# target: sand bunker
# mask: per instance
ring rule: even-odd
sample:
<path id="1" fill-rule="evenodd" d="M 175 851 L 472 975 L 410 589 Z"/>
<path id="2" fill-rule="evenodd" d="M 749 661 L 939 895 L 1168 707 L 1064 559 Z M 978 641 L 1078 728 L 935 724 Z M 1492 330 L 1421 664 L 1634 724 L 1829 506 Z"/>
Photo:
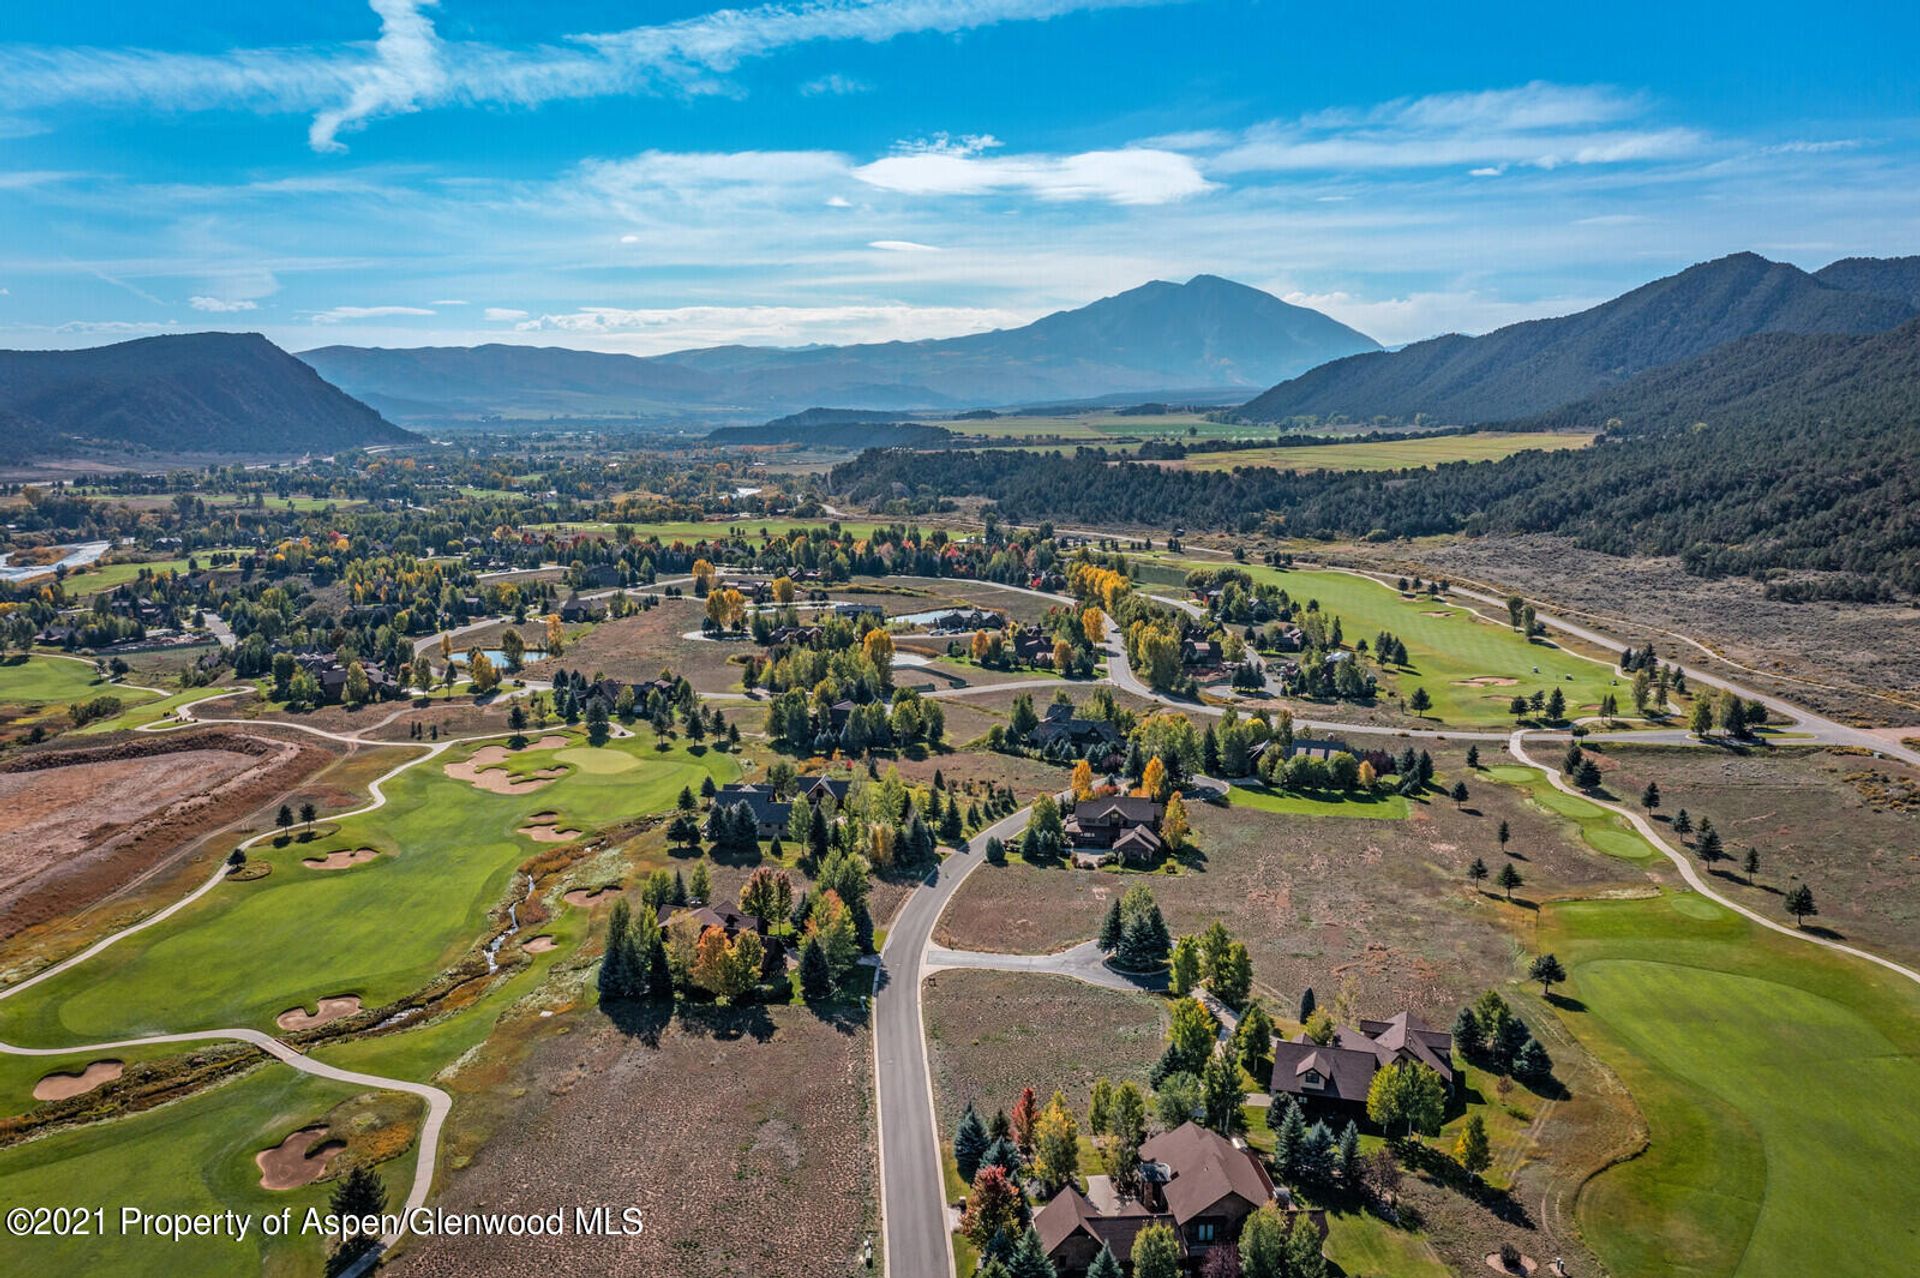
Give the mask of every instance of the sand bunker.
<path id="1" fill-rule="evenodd" d="M 490 745 L 477 750 L 468 760 L 444 765 L 444 773 L 452 778 L 465 781 L 486 792 L 507 795 L 519 794 L 538 789 L 567 774 L 564 767 L 538 769 L 528 775 L 515 776 L 502 766 L 515 753 L 503 745 Z M 569 743 L 566 737 L 547 735 L 530 744 L 529 750 L 556 749 Z"/>
<path id="2" fill-rule="evenodd" d="M 1481 687 L 1504 687 L 1517 685 L 1518 680 L 1514 678 L 1493 676 L 1479 676 L 1463 680 L 1453 681 L 1458 686 Z"/>
<path id="3" fill-rule="evenodd" d="M 1421 613 L 1425 616 L 1439 618 L 1446 618 L 1452 615 L 1450 612 L 1428 610 Z"/>
<path id="4" fill-rule="evenodd" d="M 121 1077 L 124 1070 L 123 1063 L 117 1060 L 103 1060 L 90 1063 L 79 1073 L 52 1073 L 42 1078 L 33 1088 L 32 1095 L 36 1100 L 49 1101 L 61 1100 L 84 1094 Z"/>
<path id="5" fill-rule="evenodd" d="M 558 813 L 548 812 L 533 815 L 524 826 L 519 828 L 518 833 L 537 842 L 546 843 L 568 843 L 580 837 L 581 831 L 577 829 L 558 827 Z"/>
<path id="6" fill-rule="evenodd" d="M 564 894 L 563 900 L 568 904 L 584 908 L 591 908 L 597 905 L 610 903 L 619 890 L 617 886 L 610 885 L 594 889 L 575 889 Z"/>
<path id="7" fill-rule="evenodd" d="M 374 860 L 379 854 L 376 850 L 365 847 L 349 851 L 339 850 L 318 858 L 305 858 L 302 863 L 306 868 L 316 870 L 339 870 Z"/>
<path id="8" fill-rule="evenodd" d="M 316 1181 L 324 1174 L 328 1161 L 347 1147 L 344 1141 L 325 1139 L 329 1128 L 320 1125 L 300 1129 L 290 1134 L 277 1145 L 256 1154 L 255 1160 L 261 1171 L 260 1183 L 263 1188 L 277 1191 L 298 1188 Z"/>
<path id="9" fill-rule="evenodd" d="M 338 996 L 319 999 L 317 1013 L 309 1014 L 302 1006 L 289 1009 L 276 1017 L 276 1024 L 284 1031 L 299 1031 L 327 1024 L 358 1013 L 361 1009 L 361 999 L 356 996 Z"/>
<path id="10" fill-rule="evenodd" d="M 550 935 L 543 934 L 529 939 L 523 943 L 523 950 L 528 953 L 543 953 L 553 950 L 556 944 L 555 938 Z"/>

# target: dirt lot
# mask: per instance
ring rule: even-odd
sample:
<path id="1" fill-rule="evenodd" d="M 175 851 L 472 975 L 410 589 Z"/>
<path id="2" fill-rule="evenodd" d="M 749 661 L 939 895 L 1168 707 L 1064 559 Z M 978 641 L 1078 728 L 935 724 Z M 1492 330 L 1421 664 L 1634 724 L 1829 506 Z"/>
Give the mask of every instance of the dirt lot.
<path id="1" fill-rule="evenodd" d="M 1910 962 L 1920 959 L 1920 770 L 1849 754 L 1807 748 L 1752 749 L 1745 752 L 1676 748 L 1611 748 L 1603 761 L 1617 764 L 1607 783 L 1624 801 L 1635 804 L 1648 779 L 1659 784 L 1663 817 L 1685 807 L 1696 825 L 1702 816 L 1712 817 L 1730 858 L 1712 870 L 1718 890 L 1771 917 L 1789 922 L 1781 907 L 1784 893 L 1802 882 L 1811 886 L 1821 913 L 1807 923 Z M 1761 856 L 1760 872 L 1749 882 L 1739 862 L 1751 847 Z"/>
<path id="2" fill-rule="evenodd" d="M 698 692 L 739 691 L 741 670 L 728 659 L 754 649 L 750 641 L 714 641 L 684 637 L 690 632 L 698 632 L 704 614 L 702 601 L 689 598 L 664 600 L 658 608 L 598 624 L 568 646 L 563 654 L 553 660 L 528 664 L 525 674 L 530 679 L 545 679 L 555 667 L 633 681 L 656 678 L 665 667 L 687 678 Z"/>
<path id="3" fill-rule="evenodd" d="M 322 748 L 256 734 L 211 730 L 182 737 L 149 737 L 82 751 L 54 751 L 16 759 L 0 777 L 0 937 L 11 937 L 35 925 L 90 906 L 309 777 L 332 757 Z"/>
<path id="4" fill-rule="evenodd" d="M 1113 895 L 1138 882 L 1151 887 L 1175 934 L 1200 931 L 1218 917 L 1251 948 L 1257 989 L 1283 1012 L 1296 1007 L 1306 985 L 1325 1003 L 1350 982 L 1361 1007 L 1409 1008 L 1439 1024 L 1450 1024 L 1461 1002 L 1511 975 L 1514 949 L 1508 928 L 1529 918 L 1525 903 L 1556 894 L 1586 894 L 1610 884 L 1644 884 L 1637 864 L 1611 860 L 1569 842 L 1562 822 L 1533 807 L 1518 790 L 1467 776 L 1472 798 L 1463 810 L 1437 795 L 1402 820 L 1303 817 L 1196 803 L 1190 809 L 1200 855 L 1181 874 L 1122 874 L 1024 866 L 982 867 L 962 885 L 935 931 L 937 944 L 1009 952 L 1048 952 L 1093 937 Z M 1464 870 L 1479 855 L 1497 874 L 1501 858 L 1494 833 L 1501 818 L 1510 821 L 1515 864 L 1525 880 L 1513 906 L 1469 886 Z M 1463 772 L 1457 755 L 1436 754 L 1444 784 Z"/>
<path id="5" fill-rule="evenodd" d="M 1011 1110 L 1023 1086 L 1034 1086 L 1043 1103 L 1055 1088 L 1062 1090 L 1077 1113 L 1084 1113 L 1094 1078 L 1104 1075 L 1116 1080 L 1132 1079 L 1147 1087 L 1146 1073 L 1162 1050 L 1167 1017 L 1161 998 L 1100 989 L 1054 975 L 951 970 L 927 978 L 923 1004 L 939 1120 L 944 1140 L 970 1100 L 985 1118 L 1002 1108 Z M 1061 1034 L 1062 1025 L 1095 1032 Z"/>
<path id="6" fill-rule="evenodd" d="M 448 1211 L 552 1209 L 571 1204 L 637 1206 L 645 1213 L 645 1231 L 637 1237 L 605 1239 L 438 1239 L 408 1248 L 392 1267 L 405 1275 L 523 1278 L 530 1274 L 648 1274 L 666 1278 L 783 1277 L 854 1271 L 862 1238 L 879 1227 L 871 1106 L 871 1045 L 866 1026 L 829 1024 L 801 1007 L 707 1012 L 659 1026 L 633 1024 L 623 1032 L 593 1008 L 538 1022 L 524 1060 L 481 1081 L 491 1133 L 466 1166 L 446 1176 L 437 1203 Z M 456 1148 L 471 1135 L 455 1133 Z"/>
<path id="7" fill-rule="evenodd" d="M 1640 646 L 1651 639 L 1664 658 L 1700 662 L 1701 652 L 1662 632 L 1675 631 L 1696 638 L 1766 678 L 1709 661 L 1710 672 L 1743 678 L 1841 719 L 1891 727 L 1920 723 L 1920 651 L 1912 641 L 1920 608 L 1838 603 L 1792 604 L 1766 600 L 1762 584 L 1743 578 L 1705 579 L 1686 574 L 1675 558 L 1622 559 L 1578 549 L 1560 538 L 1540 537 L 1469 539 L 1378 551 L 1378 562 L 1401 571 L 1423 565 L 1429 574 L 1452 574 L 1519 591 L 1565 611 L 1581 610 L 1615 636 Z"/>

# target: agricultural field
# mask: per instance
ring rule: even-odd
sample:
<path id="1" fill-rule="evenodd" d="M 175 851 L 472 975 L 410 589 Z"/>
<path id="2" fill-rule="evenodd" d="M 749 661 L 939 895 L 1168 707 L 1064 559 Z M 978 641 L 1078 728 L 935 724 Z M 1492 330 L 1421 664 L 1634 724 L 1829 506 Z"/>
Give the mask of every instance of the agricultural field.
<path id="1" fill-rule="evenodd" d="M 1445 463 L 1493 461 L 1529 450 L 1554 451 L 1587 447 L 1593 440 L 1593 434 L 1546 432 L 1476 432 L 1442 437 L 1326 445 L 1291 446 L 1197 453 L 1180 460 L 1161 464 L 1184 470 L 1223 471 L 1249 466 L 1299 471 L 1386 471 L 1429 468 Z"/>
<path id="2" fill-rule="evenodd" d="M 1584 1234 L 1611 1271 L 1628 1276 L 1681 1273 L 1711 1278 L 1822 1272 L 1843 1255 L 1849 1267 L 1893 1272 L 1910 1269 L 1920 1249 L 1907 1180 L 1889 1170 L 1911 1165 L 1920 1150 L 1913 1124 L 1895 1120 L 1920 1088 L 1920 991 L 1913 983 L 1777 935 L 1689 892 L 1640 899 L 1551 903 L 1541 910 L 1537 945 L 1558 953 L 1572 977 L 1555 1000 L 1562 1021 L 1627 1085 L 1648 1126 L 1647 1151 L 1600 1174 L 1580 1193 L 1576 1212 Z"/>

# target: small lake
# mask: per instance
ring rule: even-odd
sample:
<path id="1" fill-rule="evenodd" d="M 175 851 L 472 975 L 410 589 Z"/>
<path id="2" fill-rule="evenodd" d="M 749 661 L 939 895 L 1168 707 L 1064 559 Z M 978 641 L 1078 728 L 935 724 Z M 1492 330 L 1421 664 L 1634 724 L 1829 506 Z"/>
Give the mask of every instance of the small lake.
<path id="1" fill-rule="evenodd" d="M 499 648 L 488 648 L 480 650 L 496 668 L 504 668 L 506 661 L 505 651 Z M 523 664 L 528 664 L 544 659 L 545 650 L 530 647 L 525 650 L 523 657 Z M 453 665 L 462 665 L 466 664 L 466 652 L 455 652 L 452 658 Z"/>

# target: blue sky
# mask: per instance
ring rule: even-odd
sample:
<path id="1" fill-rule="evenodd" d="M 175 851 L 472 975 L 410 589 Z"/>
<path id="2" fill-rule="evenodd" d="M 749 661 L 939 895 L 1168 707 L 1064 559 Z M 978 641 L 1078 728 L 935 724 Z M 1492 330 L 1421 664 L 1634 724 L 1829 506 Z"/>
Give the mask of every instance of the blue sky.
<path id="1" fill-rule="evenodd" d="M 1320 308 L 1390 343 L 1567 312 L 1693 262 L 1746 248 L 1812 268 L 1841 255 L 1920 253 L 1920 19 L 1912 6 L 1674 5 L 1155 3 L 1150 0 L 826 0 L 725 10 L 683 2 L 336 0 L 312 3 L 102 2 L 12 6 L 0 18 L 0 346 L 71 346 L 202 328 L 258 329 L 288 347 L 532 342 L 647 353 L 728 341 L 786 344 L 940 336 L 1012 324 L 1155 279 L 1215 272 Z"/>

